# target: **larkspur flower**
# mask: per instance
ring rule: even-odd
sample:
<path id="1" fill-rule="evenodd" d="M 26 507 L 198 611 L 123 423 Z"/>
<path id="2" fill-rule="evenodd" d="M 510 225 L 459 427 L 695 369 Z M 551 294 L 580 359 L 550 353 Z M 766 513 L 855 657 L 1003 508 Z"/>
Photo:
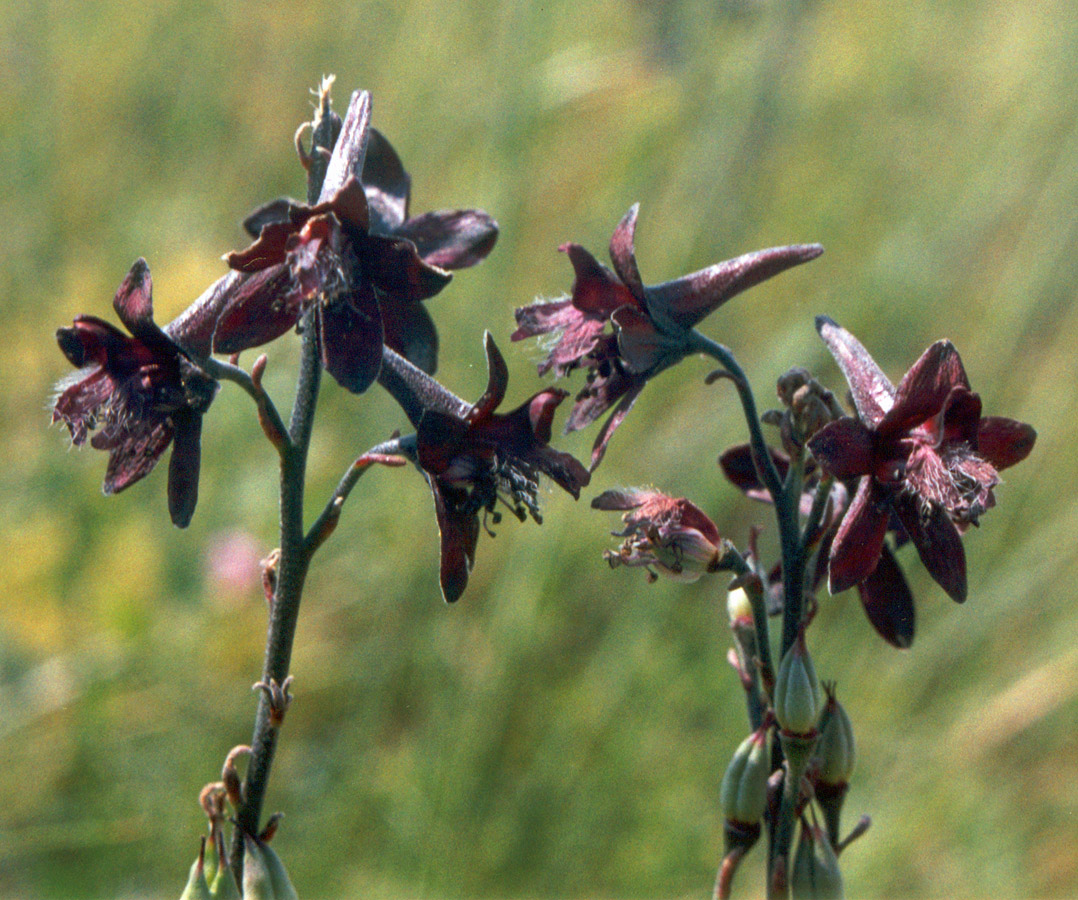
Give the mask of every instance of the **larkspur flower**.
<path id="1" fill-rule="evenodd" d="M 245 272 L 285 272 L 286 285 L 270 284 L 265 291 L 249 291 L 242 301 L 230 305 L 221 319 L 221 335 L 214 345 L 219 352 L 234 352 L 275 339 L 294 325 L 309 306 L 316 303 L 323 358 L 326 368 L 343 386 L 357 393 L 366 389 L 377 375 L 383 342 L 429 373 L 436 367 L 438 340 L 433 323 L 420 302 L 437 294 L 452 278 L 450 270 L 477 264 L 492 250 L 498 234 L 496 222 L 481 210 L 437 211 L 409 218 L 410 178 L 389 142 L 370 126 L 370 96 L 356 92 L 342 124 L 318 202 L 310 206 L 281 197 L 255 211 L 244 223 L 256 241 L 245 250 L 227 256 L 230 267 Z"/>
<path id="2" fill-rule="evenodd" d="M 472 569 L 481 525 L 500 521 L 499 501 L 523 522 L 528 516 L 541 523 L 538 501 L 539 475 L 545 475 L 576 498 L 589 481 L 589 473 L 573 456 L 549 447 L 554 411 L 568 394 L 548 387 L 508 413 L 496 413 L 506 393 L 508 370 L 501 354 L 488 332 L 484 338 L 488 369 L 488 388 L 475 404 L 467 404 L 421 370 L 388 348 L 384 353 L 380 382 L 398 401 L 417 430 L 413 442 L 401 441 L 404 447 L 412 446 L 412 455 L 431 488 L 441 539 L 440 585 L 446 602 L 455 602 L 463 593 Z"/>
<path id="3" fill-rule="evenodd" d="M 168 500 L 172 521 L 181 528 L 189 523 L 197 503 L 202 417 L 217 391 L 218 383 L 200 369 L 196 357 L 180 341 L 198 349 L 207 346 L 224 286 L 217 284 L 164 331 L 153 321 L 151 276 L 145 260 L 137 260 L 115 294 L 114 309 L 131 336 L 95 316 L 76 316 L 72 326 L 57 330 L 57 339 L 62 352 L 80 371 L 60 384 L 51 419 L 66 424 L 76 445 L 84 444 L 92 431 L 91 446 L 110 453 L 103 489 L 106 494 L 118 493 L 148 475 L 169 445 L 174 443 L 169 469 Z"/>
<path id="4" fill-rule="evenodd" d="M 926 350 L 895 388 L 859 341 L 830 318 L 817 317 L 817 329 L 847 379 L 858 416 L 840 418 L 818 431 L 807 444 L 819 464 L 838 480 L 858 480 L 857 491 L 832 542 L 829 557 L 829 587 L 833 594 L 865 581 L 883 562 L 884 539 L 893 515 L 915 547 L 928 572 L 955 601 L 963 602 L 967 595 L 966 561 L 960 533 L 995 504 L 994 489 L 999 482 L 998 472 L 1021 461 L 1032 451 L 1037 435 L 1031 426 L 1003 417 L 982 417 L 980 396 L 972 392 L 958 352 L 949 341 L 939 341 Z"/>
<path id="5" fill-rule="evenodd" d="M 639 205 L 634 205 L 619 223 L 611 239 L 609 251 L 614 268 L 612 273 L 580 245 L 569 243 L 559 248 L 568 254 L 576 276 L 570 297 L 516 309 L 517 329 L 512 336 L 513 340 L 555 333 L 559 335 L 547 358 L 539 366 L 540 375 L 551 370 L 561 377 L 580 367 L 586 370 L 586 384 L 577 397 L 565 427 L 567 432 L 585 427 L 614 407 L 593 445 L 591 470 L 599 464 L 609 441 L 649 379 L 696 350 L 692 338 L 694 326 L 735 295 L 791 267 L 818 257 L 823 249 L 817 244 L 785 246 L 749 253 L 665 283 L 645 287 L 635 259 L 634 236 Z"/>

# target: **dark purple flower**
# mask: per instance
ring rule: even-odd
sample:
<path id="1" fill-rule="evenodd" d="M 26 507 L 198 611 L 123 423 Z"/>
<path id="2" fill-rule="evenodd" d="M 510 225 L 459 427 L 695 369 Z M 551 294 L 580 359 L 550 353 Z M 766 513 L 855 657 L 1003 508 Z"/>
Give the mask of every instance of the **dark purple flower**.
<path id="1" fill-rule="evenodd" d="M 848 332 L 826 317 L 817 317 L 817 328 L 849 383 L 858 417 L 843 417 L 822 428 L 808 443 L 817 462 L 838 480 L 859 479 L 857 491 L 832 543 L 829 560 L 829 586 L 833 594 L 864 581 L 877 569 L 893 513 L 931 575 L 955 601 L 963 602 L 967 594 L 966 567 L 960 532 L 995 504 L 993 489 L 999 482 L 998 471 L 1022 461 L 1032 449 L 1037 435 L 1032 427 L 1006 418 L 982 417 L 980 396 L 971 391 L 959 354 L 948 340 L 930 346 L 894 388 L 862 345 Z"/>
<path id="2" fill-rule="evenodd" d="M 497 224 L 480 210 L 439 211 L 408 218 L 410 179 L 389 142 L 369 126 L 370 104 L 368 95 L 356 93 L 342 127 L 318 204 L 306 205 L 282 197 L 255 211 L 244 224 L 257 239 L 250 247 L 227 258 L 232 267 L 246 272 L 283 270 L 289 279 L 283 289 L 275 284 L 260 292 L 249 292 L 242 303 L 231 304 L 221 322 L 222 335 L 214 349 L 230 353 L 274 339 L 294 325 L 310 303 L 317 303 L 325 366 L 346 388 L 361 393 L 377 375 L 382 342 L 428 372 L 435 370 L 437 355 L 437 332 L 420 302 L 438 293 L 452 278 L 448 270 L 475 265 L 489 253 L 497 239 Z"/>
<path id="3" fill-rule="evenodd" d="M 415 458 L 432 491 L 441 538 L 440 584 L 447 603 L 456 601 L 464 591 L 474 561 L 482 514 L 484 527 L 488 514 L 495 525 L 501 519 L 496 507 L 499 500 L 521 521 L 530 516 L 540 523 L 537 492 L 540 473 L 544 474 L 576 498 L 589 481 L 589 473 L 576 459 L 549 446 L 553 414 L 567 394 L 559 389 L 544 389 L 508 414 L 495 411 L 504 398 L 509 374 L 504 360 L 488 332 L 484 337 L 488 369 L 488 387 L 478 402 L 469 406 L 416 367 L 388 349 L 385 354 L 380 382 L 393 394 L 416 427 Z"/>
<path id="4" fill-rule="evenodd" d="M 173 337 L 153 322 L 151 277 L 145 260 L 138 259 L 122 283 L 112 304 L 130 336 L 94 316 L 78 316 L 71 327 L 57 330 L 57 340 L 67 359 L 81 371 L 61 383 L 52 414 L 53 422 L 63 421 L 77 446 L 83 444 L 92 431 L 91 446 L 110 453 L 103 489 L 106 494 L 117 493 L 149 474 L 169 444 L 175 441 L 170 463 L 168 497 L 171 519 L 179 528 L 188 525 L 197 503 L 202 416 L 219 387 L 176 340 L 185 336 L 196 346 L 205 343 L 212 326 L 212 311 L 220 299 L 213 289 L 193 304 L 188 314 L 172 325 Z"/>
<path id="5" fill-rule="evenodd" d="M 795 265 L 811 260 L 823 252 L 818 244 L 780 247 L 749 253 L 663 284 L 644 286 L 635 260 L 634 239 L 638 205 L 632 206 L 611 237 L 609 252 L 614 268 L 612 273 L 579 244 L 565 244 L 560 249 L 568 254 L 576 275 L 571 295 L 564 299 L 536 304 L 516 310 L 517 329 L 512 336 L 513 341 L 555 332 L 560 334 L 547 358 L 539 366 L 540 375 L 552 369 L 560 377 L 580 367 L 587 371 L 585 386 L 578 396 L 566 425 L 567 433 L 584 427 L 615 407 L 596 440 L 592 453 L 591 470 L 599 464 L 612 435 L 649 379 L 693 351 L 691 331 L 705 317 L 735 295 Z"/>
<path id="6" fill-rule="evenodd" d="M 624 530 L 612 534 L 626 539 L 617 552 L 607 551 L 603 555 L 612 568 L 621 565 L 646 567 L 651 582 L 656 579 L 653 569 L 676 580 L 692 582 L 719 569 L 722 554 L 721 537 L 715 524 L 702 510 L 685 498 L 675 498 L 654 490 L 608 490 L 592 500 L 592 509 L 623 511 Z"/>

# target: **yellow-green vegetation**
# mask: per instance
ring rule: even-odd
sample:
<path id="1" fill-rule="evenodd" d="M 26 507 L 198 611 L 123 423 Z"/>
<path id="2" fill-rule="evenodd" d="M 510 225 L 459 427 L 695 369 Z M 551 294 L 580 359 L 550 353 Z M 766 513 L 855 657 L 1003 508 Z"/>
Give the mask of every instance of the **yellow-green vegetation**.
<path id="1" fill-rule="evenodd" d="M 68 369 L 52 333 L 81 312 L 111 318 L 110 298 L 134 259 L 145 255 L 153 272 L 157 321 L 166 322 L 225 270 L 219 255 L 246 244 L 237 222 L 259 202 L 304 188 L 290 141 L 322 73 L 336 72 L 338 107 L 359 86 L 373 92 L 375 125 L 389 135 L 413 175 L 415 209 L 483 206 L 503 227 L 493 256 L 428 303 L 443 338 L 442 379 L 467 399 L 483 391 L 482 328 L 490 328 L 510 363 L 509 404 L 538 390 L 535 346 L 509 345 L 513 307 L 569 289 L 572 270 L 557 245 L 576 240 L 603 257 L 611 230 L 632 202 L 641 201 L 638 252 L 650 284 L 762 246 L 819 240 L 827 254 L 734 300 L 701 327 L 737 353 L 766 407 L 777 376 L 805 364 L 840 394 L 843 383 L 812 324 L 824 312 L 854 332 L 895 379 L 938 337 L 955 342 L 987 411 L 1035 424 L 1040 437 L 1032 457 L 1008 474 L 982 527 L 967 536 L 971 599 L 959 608 L 902 552 L 918 602 L 918 636 L 910 652 L 884 646 L 850 594 L 821 600 L 811 648 L 821 678 L 835 679 L 857 735 L 859 762 L 845 806 L 848 824 L 869 811 L 874 827 L 841 858 L 846 892 L 855 897 L 1063 897 L 1078 894 L 1078 649 L 1078 452 L 1078 105 L 1078 20 L 1070 3 L 718 0 L 525 2 L 13 2 L 0 15 L 2 274 L 0 548 L 0 896 L 175 897 L 205 824 L 196 798 L 231 746 L 249 739 L 266 621 L 260 584 L 226 577 L 214 558 L 259 559 L 276 541 L 276 465 L 247 398 L 227 384 L 206 418 L 201 503 L 187 532 L 168 524 L 164 466 L 124 495 L 102 498 L 103 454 L 68 451 L 66 434 L 47 427 L 47 396 Z M 722 853 L 719 780 L 746 728 L 743 693 L 726 664 L 725 583 L 671 584 L 602 563 L 610 522 L 587 505 L 604 488 L 646 484 L 689 497 L 740 543 L 765 513 L 722 481 L 714 458 L 745 431 L 730 384 L 703 385 L 708 364 L 690 360 L 648 385 L 581 501 L 548 491 L 543 527 L 506 521 L 482 541 L 467 595 L 451 609 L 439 600 L 437 533 L 427 487 L 413 470 L 377 470 L 362 481 L 312 570 L 297 632 L 294 692 L 267 804 L 288 814 L 274 843 L 302 897 L 702 897 Z M 378 387 L 357 401 L 327 379 L 310 461 L 312 517 L 351 458 L 406 422 Z M 287 404 L 298 348 L 289 337 L 271 347 L 266 387 Z M 760 893 L 761 849 L 743 864 L 736 896 Z M 556 443 L 585 459 L 592 430 Z"/>

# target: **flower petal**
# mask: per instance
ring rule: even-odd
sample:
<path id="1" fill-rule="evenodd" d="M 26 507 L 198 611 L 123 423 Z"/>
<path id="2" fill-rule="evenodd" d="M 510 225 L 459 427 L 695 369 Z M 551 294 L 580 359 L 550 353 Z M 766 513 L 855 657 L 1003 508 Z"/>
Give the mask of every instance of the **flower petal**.
<path id="1" fill-rule="evenodd" d="M 631 306 L 622 306 L 610 316 L 617 338 L 619 354 L 627 369 L 632 373 L 643 374 L 657 367 L 677 346 L 676 342 L 659 332 L 652 321 L 646 314 Z"/>
<path id="2" fill-rule="evenodd" d="M 234 285 L 216 323 L 213 339 L 213 352 L 231 354 L 267 343 L 282 335 L 295 325 L 300 313 L 301 299 L 292 288 L 292 277 L 288 264 L 282 263 L 249 275 L 239 275 L 243 280 Z"/>
<path id="3" fill-rule="evenodd" d="M 452 501 L 447 502 L 435 476 L 427 475 L 435 505 L 437 523 L 440 531 L 440 586 L 446 603 L 452 603 L 459 599 L 466 587 L 474 561 L 479 532 L 479 519 L 474 512 L 468 513 L 451 505 Z"/>
<path id="4" fill-rule="evenodd" d="M 858 414 L 864 424 L 874 429 L 894 403 L 895 389 L 861 343 L 853 335 L 826 316 L 817 316 L 815 326 L 848 382 Z"/>
<path id="5" fill-rule="evenodd" d="M 876 425 L 880 433 L 893 434 L 914 427 L 937 415 L 944 407 L 952 391 L 958 387 L 969 389 L 969 383 L 958 352 L 950 341 L 940 340 L 929 347 L 903 377 L 894 396 L 894 404 Z"/>
<path id="6" fill-rule="evenodd" d="M 887 509 L 882 507 L 871 478 L 865 477 L 860 480 L 857 492 L 840 525 L 832 544 L 829 556 L 829 589 L 832 594 L 837 594 L 865 580 L 877 566 L 883 547 L 889 516 Z"/>
<path id="7" fill-rule="evenodd" d="M 345 183 L 350 175 L 361 180 L 368 140 L 370 133 L 371 99 L 368 91 L 356 91 L 351 95 L 349 106 L 327 168 L 319 198 L 320 201 L 330 200 Z"/>
<path id="8" fill-rule="evenodd" d="M 894 499 L 893 508 L 898 518 L 917 550 L 922 562 L 930 574 L 952 599 L 960 603 L 967 598 L 966 560 L 960 534 L 945 509 L 937 503 L 923 503 L 917 496 L 902 494 Z"/>
<path id="9" fill-rule="evenodd" d="M 371 128 L 361 177 L 374 218 L 373 230 L 386 235 L 393 234 L 406 221 L 410 194 L 410 178 L 399 156 L 388 140 L 376 128 Z"/>
<path id="10" fill-rule="evenodd" d="M 609 251 L 614 269 L 621 281 L 636 298 L 640 299 L 644 298 L 644 288 L 635 258 L 634 237 L 639 208 L 639 203 L 635 203 L 628 211 L 615 229 L 610 242 Z"/>
<path id="11" fill-rule="evenodd" d="M 419 302 L 438 294 L 452 278 L 450 273 L 425 263 L 420 257 L 414 243 L 404 238 L 390 238 L 372 234 L 363 244 L 363 258 L 364 274 L 384 293 L 401 301 Z"/>
<path id="12" fill-rule="evenodd" d="M 631 409 L 647 380 L 641 378 L 632 380 L 627 383 L 624 395 L 610 416 L 604 424 L 594 443 L 591 456 L 589 471 L 594 472 L 605 454 L 607 445 L 614 433 Z"/>
<path id="13" fill-rule="evenodd" d="M 912 646 L 915 630 L 915 611 L 913 597 L 902 571 L 889 548 L 884 544 L 877 566 L 864 580 L 857 585 L 862 603 L 869 620 L 878 633 L 889 643 L 900 649 Z"/>
<path id="14" fill-rule="evenodd" d="M 251 238 L 258 238 L 264 227 L 271 224 L 288 222 L 292 217 L 293 211 L 303 206 L 289 197 L 278 197 L 258 207 L 245 217 L 242 223 L 244 229 Z"/>
<path id="15" fill-rule="evenodd" d="M 173 427 L 168 420 L 155 417 L 137 420 L 123 433 L 122 442 L 116 444 L 111 451 L 102 490 L 107 495 L 117 493 L 137 482 L 150 473 L 173 438 Z M 104 432 L 98 432 L 94 441 Z"/>
<path id="16" fill-rule="evenodd" d="M 390 298 L 379 303 L 383 325 L 384 343 L 427 374 L 433 375 L 437 368 L 439 341 L 437 330 L 431 317 L 423 304 L 395 300 Z"/>
<path id="17" fill-rule="evenodd" d="M 498 226 L 495 220 L 482 210 L 445 210 L 430 212 L 409 220 L 396 229 L 396 234 L 412 241 L 424 263 L 444 269 L 457 269 L 469 267 L 477 264 L 487 257 L 495 245 L 498 235 Z"/>
<path id="18" fill-rule="evenodd" d="M 658 319 L 669 321 L 682 328 L 691 328 L 732 297 L 788 269 L 816 258 L 824 252 L 820 244 L 807 244 L 776 247 L 748 253 L 674 280 L 646 288 L 645 295 L 648 311 Z"/>
<path id="19" fill-rule="evenodd" d="M 1037 434 L 1033 426 L 1003 417 L 985 417 L 980 419 L 976 450 L 998 470 L 1002 470 L 1020 462 L 1027 457 L 1035 445 Z"/>
<path id="20" fill-rule="evenodd" d="M 202 415 L 189 410 L 181 410 L 172 415 L 175 439 L 169 467 L 168 490 L 168 503 L 171 520 L 176 527 L 184 528 L 189 525 L 197 504 L 201 449 L 200 444 L 202 425 Z"/>
<path id="21" fill-rule="evenodd" d="M 771 498 L 759 476 L 750 444 L 746 443 L 729 448 L 720 455 L 718 462 L 726 478 L 736 487 L 753 499 L 771 503 Z M 789 457 L 781 451 L 769 446 L 768 450 L 780 478 L 785 479 L 789 466 Z"/>
<path id="22" fill-rule="evenodd" d="M 829 423 L 809 439 L 808 446 L 817 462 L 838 480 L 846 480 L 872 473 L 874 469 L 873 434 L 860 420 L 852 417 L 844 417 Z"/>
<path id="23" fill-rule="evenodd" d="M 153 326 L 152 291 L 152 282 L 149 269 L 145 259 L 140 257 L 132 266 L 117 291 L 113 301 L 114 308 L 121 321 L 133 335 L 138 336 L 138 331 L 148 325 Z"/>
<path id="24" fill-rule="evenodd" d="M 319 307 L 319 321 L 322 358 L 326 369 L 342 387 L 356 394 L 363 393 L 377 377 L 380 368 L 383 344 L 381 319 L 377 302 L 369 285 L 360 281 L 348 295 L 323 301 Z"/>
<path id="25" fill-rule="evenodd" d="M 611 271 L 597 261 L 591 253 L 578 244 L 568 243 L 558 248 L 567 254 L 574 269 L 575 277 L 571 296 L 573 305 L 581 311 L 604 320 L 615 310 L 624 305 L 631 305 L 643 310 L 643 305 Z"/>

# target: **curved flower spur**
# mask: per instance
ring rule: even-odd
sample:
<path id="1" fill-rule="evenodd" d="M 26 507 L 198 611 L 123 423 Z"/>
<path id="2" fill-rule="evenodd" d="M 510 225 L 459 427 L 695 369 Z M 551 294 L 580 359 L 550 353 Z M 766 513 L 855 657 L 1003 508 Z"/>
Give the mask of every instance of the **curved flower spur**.
<path id="1" fill-rule="evenodd" d="M 614 407 L 593 445 L 591 471 L 599 465 L 609 441 L 649 379 L 698 350 L 694 327 L 733 296 L 787 269 L 818 257 L 824 250 L 819 244 L 783 246 L 749 253 L 665 283 L 647 286 L 642 281 L 635 257 L 634 238 L 639 204 L 632 205 L 615 230 L 608 248 L 614 272 L 599 263 L 592 254 L 578 244 L 568 243 L 559 248 L 568 255 L 576 276 L 570 297 L 516 309 L 517 330 L 512 334 L 512 341 L 558 332 L 559 336 L 547 358 L 539 366 L 540 375 L 552 369 L 558 378 L 578 368 L 586 369 L 586 384 L 577 396 L 565 428 L 567 433 L 587 426 Z"/>
<path id="2" fill-rule="evenodd" d="M 818 431 L 807 444 L 819 464 L 838 480 L 858 480 L 856 494 L 834 538 L 829 555 L 829 588 L 834 594 L 865 581 L 879 565 L 892 514 L 915 547 L 928 572 L 953 599 L 961 603 L 967 596 L 966 562 L 960 534 L 995 504 L 994 489 L 999 482 L 998 472 L 1025 459 L 1035 445 L 1036 433 L 1032 426 L 1003 417 L 982 417 L 980 396 L 972 391 L 958 352 L 948 340 L 938 341 L 925 351 L 895 388 L 858 340 L 828 317 L 820 316 L 815 325 L 849 383 L 857 415 L 836 420 Z"/>
<path id="3" fill-rule="evenodd" d="M 438 294 L 451 279 L 450 270 L 475 265 L 487 256 L 497 240 L 497 223 L 483 210 L 443 210 L 409 218 L 410 178 L 390 143 L 370 125 L 370 96 L 357 93 L 342 124 L 319 200 L 310 206 L 282 197 L 259 208 L 245 220 L 245 228 L 257 239 L 247 249 L 227 255 L 228 265 L 242 272 L 286 272 L 286 290 L 270 279 L 265 290 L 247 290 L 224 310 L 214 348 L 219 352 L 232 353 L 271 341 L 294 326 L 308 307 L 315 304 L 324 365 L 341 385 L 359 394 L 377 377 L 383 342 L 428 373 L 436 369 L 438 344 L 436 328 L 420 302 Z M 297 144 L 305 167 L 312 164 L 297 136 Z"/>

